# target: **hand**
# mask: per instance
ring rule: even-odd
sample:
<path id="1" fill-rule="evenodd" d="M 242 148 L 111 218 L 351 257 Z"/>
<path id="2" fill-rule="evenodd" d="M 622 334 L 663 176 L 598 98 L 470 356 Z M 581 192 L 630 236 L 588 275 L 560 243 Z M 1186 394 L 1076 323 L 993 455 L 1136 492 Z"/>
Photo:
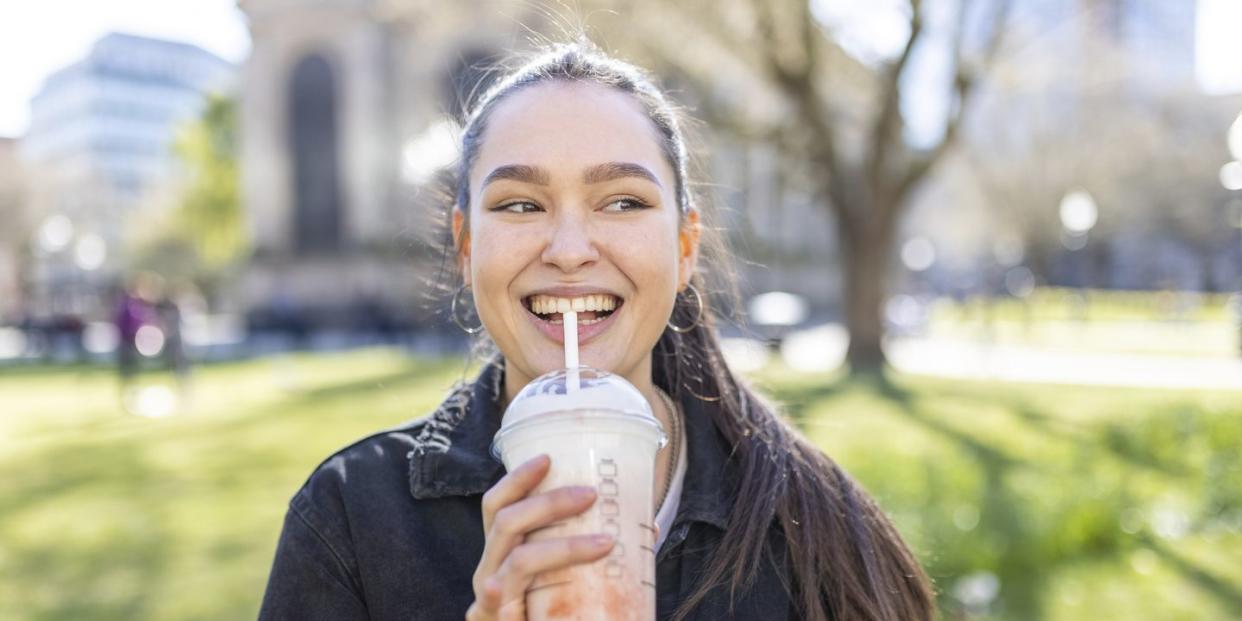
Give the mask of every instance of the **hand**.
<path id="1" fill-rule="evenodd" d="M 482 502 L 483 523 L 486 540 L 484 552 L 473 578 L 474 602 L 466 613 L 466 621 L 526 621 L 525 592 L 540 573 L 595 561 L 606 556 L 615 545 L 612 537 L 605 535 L 590 535 L 556 538 L 527 543 L 525 539 L 528 533 L 584 512 L 596 499 L 596 492 L 590 487 L 564 487 L 533 495 L 529 494 L 547 475 L 551 460 L 544 454 L 523 464 L 505 476 L 484 494 Z"/>

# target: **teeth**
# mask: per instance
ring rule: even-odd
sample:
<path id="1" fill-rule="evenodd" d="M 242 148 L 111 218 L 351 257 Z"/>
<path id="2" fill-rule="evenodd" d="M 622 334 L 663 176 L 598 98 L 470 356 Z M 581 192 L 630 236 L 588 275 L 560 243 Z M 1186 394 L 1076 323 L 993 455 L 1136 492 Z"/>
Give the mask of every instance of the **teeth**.
<path id="1" fill-rule="evenodd" d="M 604 320 L 604 318 L 594 318 L 596 319 L 587 320 L 579 319 L 578 323 L 581 325 L 591 325 L 599 322 Z M 548 322 L 557 325 L 563 325 L 563 319 L 555 319 Z"/>
<path id="2" fill-rule="evenodd" d="M 564 313 L 572 310 L 576 312 L 593 311 L 605 311 L 614 310 L 618 304 L 618 298 L 608 294 L 594 294 L 590 295 L 568 298 L 539 295 L 532 296 L 530 303 L 532 311 L 539 314 Z"/>

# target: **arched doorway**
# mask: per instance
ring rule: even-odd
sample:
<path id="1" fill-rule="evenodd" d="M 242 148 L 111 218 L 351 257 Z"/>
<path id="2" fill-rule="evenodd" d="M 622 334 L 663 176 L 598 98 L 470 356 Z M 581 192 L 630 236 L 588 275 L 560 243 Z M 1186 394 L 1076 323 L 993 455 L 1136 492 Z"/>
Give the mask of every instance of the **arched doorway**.
<path id="1" fill-rule="evenodd" d="M 338 150 L 337 95 L 333 68 L 321 54 L 310 54 L 298 61 L 293 70 L 289 88 L 289 144 L 294 164 L 294 208 L 293 213 L 294 249 L 300 255 L 333 253 L 342 246 L 340 176 Z"/>

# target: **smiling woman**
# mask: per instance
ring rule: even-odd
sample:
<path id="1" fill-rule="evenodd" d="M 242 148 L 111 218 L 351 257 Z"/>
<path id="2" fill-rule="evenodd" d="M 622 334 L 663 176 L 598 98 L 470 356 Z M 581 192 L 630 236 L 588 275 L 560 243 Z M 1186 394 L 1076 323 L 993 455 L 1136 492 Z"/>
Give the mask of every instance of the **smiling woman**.
<path id="1" fill-rule="evenodd" d="M 431 417 L 360 441 L 328 459 L 291 501 L 261 615 L 273 619 L 525 619 L 524 596 L 538 574 L 620 553 L 609 539 L 591 536 L 526 542 L 526 535 L 586 510 L 595 500 L 595 490 L 572 488 L 532 493 L 550 466 L 539 457 L 507 473 L 487 452 L 506 405 L 531 380 L 562 365 L 564 312 L 577 311 L 581 363 L 623 376 L 643 394 L 666 429 L 684 429 L 682 451 L 662 451 L 655 465 L 656 497 L 667 497 L 657 511 L 657 611 L 660 619 L 930 620 L 934 601 L 925 575 L 878 506 L 837 465 L 798 434 L 726 366 L 720 350 L 705 272 L 724 267 L 720 243 L 699 218 L 706 201 L 693 195 L 680 114 L 642 72 L 581 42 L 554 48 L 509 75 L 478 101 L 464 127 L 444 252 L 460 270 L 453 300 L 470 292 L 487 342 L 495 346 L 478 379 L 457 389 Z"/>

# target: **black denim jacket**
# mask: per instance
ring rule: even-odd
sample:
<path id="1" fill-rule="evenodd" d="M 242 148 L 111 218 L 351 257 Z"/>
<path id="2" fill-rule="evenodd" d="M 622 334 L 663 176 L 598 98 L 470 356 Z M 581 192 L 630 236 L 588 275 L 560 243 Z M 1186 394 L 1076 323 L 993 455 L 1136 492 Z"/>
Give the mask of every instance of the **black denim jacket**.
<path id="1" fill-rule="evenodd" d="M 491 457 L 488 449 L 500 422 L 499 397 L 503 383 L 503 367 L 495 362 L 487 364 L 473 383 L 457 387 L 431 416 L 369 437 L 343 449 L 322 463 L 290 502 L 259 617 L 274 620 L 462 620 L 474 599 L 471 580 L 485 544 L 480 505 L 482 494 L 504 475 L 503 466 Z M 678 513 L 657 557 L 657 617 L 664 621 L 695 586 L 713 551 L 719 547 L 730 511 L 730 497 L 737 481 L 726 440 L 719 434 L 707 410 L 712 404 L 692 397 L 682 404 L 685 415 L 688 463 Z M 796 618 L 787 589 L 787 555 L 775 526 L 769 531 L 768 556 L 750 590 L 738 593 L 731 609 L 728 586 L 722 586 L 695 608 L 691 620 L 710 621 L 725 619 L 767 620 Z"/>

